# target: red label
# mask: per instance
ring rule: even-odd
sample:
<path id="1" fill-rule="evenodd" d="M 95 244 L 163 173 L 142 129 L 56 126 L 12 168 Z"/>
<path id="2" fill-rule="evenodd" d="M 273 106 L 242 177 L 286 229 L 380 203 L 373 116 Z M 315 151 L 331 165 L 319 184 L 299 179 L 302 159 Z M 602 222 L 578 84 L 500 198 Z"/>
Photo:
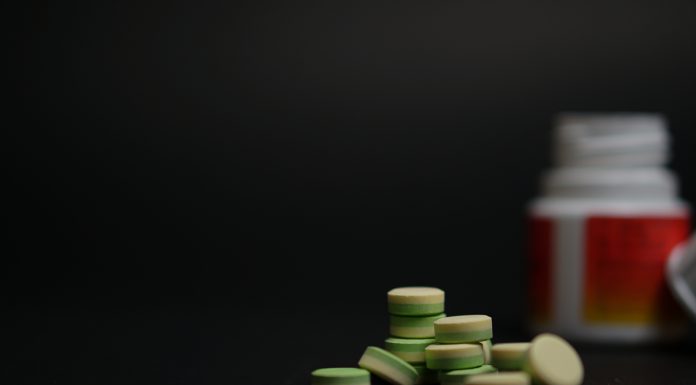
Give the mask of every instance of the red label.
<path id="1" fill-rule="evenodd" d="M 586 223 L 585 240 L 585 264 L 583 313 L 586 321 L 592 323 L 652 324 L 675 319 L 682 315 L 670 294 L 664 276 L 665 263 L 672 249 L 687 238 L 689 226 L 688 216 L 680 217 L 589 217 Z"/>
<path id="2" fill-rule="evenodd" d="M 529 273 L 528 292 L 530 296 L 529 301 L 530 310 L 532 319 L 536 322 L 546 322 L 550 320 L 551 316 L 552 303 L 551 290 L 551 268 L 552 222 L 549 218 L 534 217 L 530 219 L 529 266 Z"/>

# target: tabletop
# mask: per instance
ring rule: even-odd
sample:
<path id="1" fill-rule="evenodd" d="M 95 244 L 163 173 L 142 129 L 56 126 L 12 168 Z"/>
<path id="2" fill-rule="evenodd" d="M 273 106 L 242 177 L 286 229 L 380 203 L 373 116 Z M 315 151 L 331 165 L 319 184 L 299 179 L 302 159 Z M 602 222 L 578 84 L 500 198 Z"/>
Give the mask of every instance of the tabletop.
<path id="1" fill-rule="evenodd" d="M 23 309 L 16 312 L 13 336 L 17 339 L 16 364 L 9 367 L 17 384 L 228 384 L 309 384 L 309 373 L 316 368 L 336 366 L 355 366 L 364 348 L 369 345 L 381 346 L 386 335 L 386 318 L 357 314 L 280 314 L 256 312 L 249 314 L 233 309 L 206 309 L 184 307 L 175 309 L 141 309 L 88 311 L 77 309 Z M 696 385 L 696 345 L 691 337 L 676 346 L 595 346 L 575 344 L 585 366 L 585 384 Z M 494 324 L 494 342 L 523 341 L 530 338 L 521 327 Z"/>

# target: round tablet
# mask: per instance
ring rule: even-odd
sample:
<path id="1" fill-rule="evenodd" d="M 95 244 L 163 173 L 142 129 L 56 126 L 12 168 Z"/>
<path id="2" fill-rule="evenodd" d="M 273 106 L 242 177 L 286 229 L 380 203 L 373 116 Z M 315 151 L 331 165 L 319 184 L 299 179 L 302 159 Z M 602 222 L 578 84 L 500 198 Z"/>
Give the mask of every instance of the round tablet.
<path id="1" fill-rule="evenodd" d="M 425 351 L 426 359 L 426 364 L 429 369 L 447 370 L 464 369 L 471 368 L 483 365 L 484 361 L 483 352 L 482 348 L 480 344 L 448 344 L 444 345 L 434 344 L 428 346 Z"/>
<path id="2" fill-rule="evenodd" d="M 486 315 L 464 315 L 441 318 L 434 322 L 435 336 L 438 343 L 462 343 L 475 342 L 487 340 L 492 338 L 492 318 Z"/>
<path id="3" fill-rule="evenodd" d="M 311 374 L 311 385 L 370 385 L 370 374 L 367 370 L 356 368 L 325 368 L 314 370 Z"/>
<path id="4" fill-rule="evenodd" d="M 438 376 L 438 371 L 433 370 L 429 369 L 423 364 L 416 364 L 412 365 L 418 373 L 418 378 L 416 384 L 419 385 L 431 385 L 439 383 Z"/>
<path id="5" fill-rule="evenodd" d="M 531 376 L 535 383 L 546 385 L 578 385 L 582 383 L 584 371 L 580 357 L 570 344 L 560 337 L 552 334 L 541 334 L 533 339 L 526 355 L 524 366 L 525 371 Z"/>
<path id="6" fill-rule="evenodd" d="M 503 373 L 497 373 L 473 375 L 467 378 L 466 385 L 530 385 L 530 378 L 525 372 L 505 372 Z"/>
<path id="7" fill-rule="evenodd" d="M 413 317 L 405 316 L 390 315 L 390 334 L 395 337 L 412 338 L 428 338 L 435 337 L 434 322 L 446 316 L 445 314 L 437 314 L 437 315 Z"/>
<path id="8" fill-rule="evenodd" d="M 530 346 L 530 343 L 524 342 L 518 343 L 499 343 L 492 346 L 491 351 L 491 364 L 500 370 L 516 370 L 514 371 L 522 370 L 525 355 Z"/>
<path id="9" fill-rule="evenodd" d="M 370 346 L 364 352 L 358 364 L 362 368 L 395 385 L 415 385 L 418 378 L 418 373 L 412 366 L 400 358 L 392 354 L 387 351 L 377 347 Z"/>
<path id="10" fill-rule="evenodd" d="M 441 385 L 462 385 L 466 384 L 467 378 L 473 375 L 477 374 L 490 373 L 494 373 L 498 371 L 492 365 L 487 365 L 483 365 L 478 367 L 467 369 L 462 369 L 450 371 L 444 371 L 440 373 L 439 378 Z"/>
<path id="11" fill-rule="evenodd" d="M 425 348 L 436 341 L 432 338 L 420 339 L 408 339 L 391 337 L 385 340 L 385 349 L 393 354 L 410 363 L 421 363 L 425 362 Z"/>
<path id="12" fill-rule="evenodd" d="M 489 340 L 481 341 L 478 343 L 481 344 L 484 356 L 484 364 L 490 364 L 491 360 L 491 355 L 492 343 L 490 339 Z"/>
<path id="13" fill-rule="evenodd" d="M 412 316 L 430 315 L 439 314 L 444 312 L 444 291 L 440 289 L 432 287 L 402 287 L 393 289 L 388 292 L 388 310 L 389 314 Z"/>

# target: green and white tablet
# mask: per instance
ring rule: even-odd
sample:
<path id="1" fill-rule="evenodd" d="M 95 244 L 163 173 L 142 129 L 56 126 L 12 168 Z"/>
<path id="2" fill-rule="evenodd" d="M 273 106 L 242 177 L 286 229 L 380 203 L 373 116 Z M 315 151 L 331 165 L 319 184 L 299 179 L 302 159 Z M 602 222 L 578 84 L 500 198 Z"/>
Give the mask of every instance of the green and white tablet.
<path id="1" fill-rule="evenodd" d="M 418 378 L 418 373 L 415 368 L 405 361 L 389 352 L 381 348 L 370 346 L 364 352 L 358 364 L 362 368 L 391 383 L 397 385 L 415 385 Z"/>
<path id="2" fill-rule="evenodd" d="M 444 312 L 444 304 L 445 294 L 443 290 L 432 287 L 403 287 L 393 289 L 388 292 L 388 311 L 390 314 L 407 316 L 420 316 L 440 314 Z"/>

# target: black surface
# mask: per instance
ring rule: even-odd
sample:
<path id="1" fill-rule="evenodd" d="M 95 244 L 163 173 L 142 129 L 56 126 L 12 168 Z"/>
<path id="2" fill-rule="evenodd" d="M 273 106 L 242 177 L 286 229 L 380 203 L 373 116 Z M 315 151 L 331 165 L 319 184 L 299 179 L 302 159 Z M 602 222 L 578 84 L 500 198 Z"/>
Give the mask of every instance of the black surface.
<path id="1" fill-rule="evenodd" d="M 59 310 L 49 313 L 30 312 L 22 321 L 25 330 L 30 331 L 17 355 L 22 363 L 18 368 L 24 383 L 89 384 L 156 383 L 183 384 L 199 383 L 212 384 L 308 384 L 311 370 L 322 367 L 355 366 L 365 347 L 369 345 L 383 346 L 383 341 L 387 336 L 387 317 L 362 313 L 359 307 L 347 308 L 344 314 L 327 314 L 320 311 L 305 314 L 268 312 L 241 316 L 233 306 L 223 308 L 194 311 L 190 308 L 168 309 L 141 309 L 137 311 L 93 313 Z M 575 343 L 585 366 L 585 384 L 696 385 L 696 346 L 693 339 L 680 344 L 668 346 L 595 346 Z M 494 325 L 494 342 L 526 341 L 530 338 L 521 328 L 505 328 Z"/>
<path id="2" fill-rule="evenodd" d="M 8 133 L 7 216 L 9 242 L 3 252 L 2 288 L 18 363 L 7 366 L 27 384 L 258 383 L 259 369 L 279 383 L 301 383 L 309 367 L 353 363 L 365 344 L 381 342 L 383 327 L 372 327 L 384 309 L 383 292 L 398 285 L 428 284 L 444 287 L 454 310 L 493 314 L 501 331 L 522 323 L 525 317 L 525 204 L 537 194 L 538 176 L 549 165 L 551 116 L 561 110 L 660 111 L 668 117 L 673 138 L 673 168 L 681 179 L 683 198 L 696 203 L 695 173 L 696 3 L 689 1 L 565 1 L 561 2 L 477 1 L 304 1 L 262 2 L 62 2 L 49 4 L 27 0 L 5 12 L 19 26 L 10 28 L 8 87 L 11 99 L 3 126 Z M 598 351 L 586 357 L 598 382 L 624 375 L 629 382 L 660 369 L 673 376 L 689 368 L 656 352 L 627 354 Z M 264 347 L 289 333 L 300 346 L 282 369 L 269 369 L 255 361 Z M 283 320 L 275 333 L 264 332 L 250 317 L 262 313 Z M 508 283 L 497 290 L 483 289 L 492 276 Z"/>

